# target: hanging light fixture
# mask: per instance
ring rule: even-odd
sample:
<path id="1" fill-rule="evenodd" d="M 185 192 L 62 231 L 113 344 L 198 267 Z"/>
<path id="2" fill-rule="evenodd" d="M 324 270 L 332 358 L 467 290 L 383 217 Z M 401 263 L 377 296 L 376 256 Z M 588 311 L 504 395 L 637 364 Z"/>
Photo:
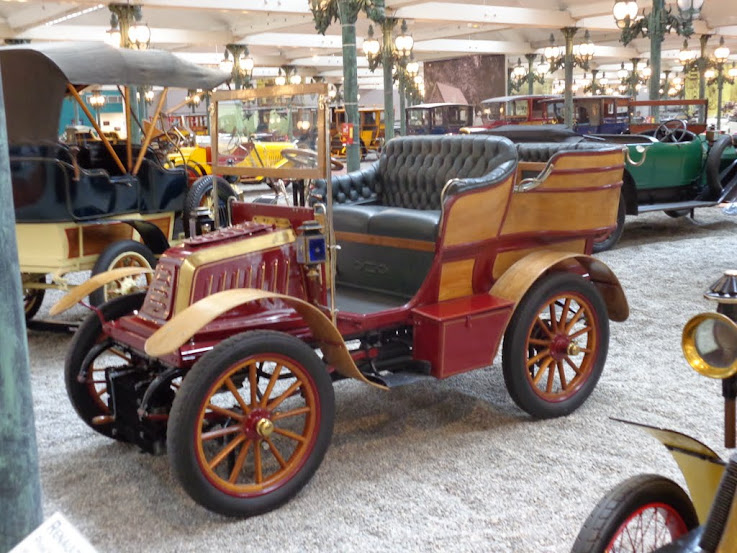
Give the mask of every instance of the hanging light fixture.
<path id="1" fill-rule="evenodd" d="M 550 39 L 550 45 L 545 48 L 543 54 L 546 60 L 550 64 L 554 64 L 556 60 L 560 58 L 561 54 L 561 49 L 555 45 L 555 39 L 553 34 L 551 32 Z"/>
<path id="2" fill-rule="evenodd" d="M 368 37 L 364 39 L 362 47 L 364 54 L 369 61 L 378 58 L 380 50 L 380 45 L 379 40 L 375 38 L 374 33 L 373 25 L 369 25 L 368 33 Z"/>
<path id="3" fill-rule="evenodd" d="M 677 4 L 681 17 L 691 19 L 697 18 L 699 15 L 704 2 L 704 0 L 677 0 Z"/>
<path id="4" fill-rule="evenodd" d="M 726 48 L 724 38 L 723 35 L 720 39 L 719 47 L 716 48 L 714 52 L 714 57 L 718 63 L 724 63 L 730 55 L 730 50 L 727 46 Z"/>
<path id="5" fill-rule="evenodd" d="M 121 34 L 119 26 L 119 21 L 118 17 L 115 13 L 111 13 L 110 20 L 110 29 L 107 30 L 104 39 L 106 43 L 114 47 L 119 48 L 121 47 Z"/>
<path id="6" fill-rule="evenodd" d="M 142 23 L 142 10 L 140 5 L 132 6 L 132 14 L 133 22 L 129 25 L 128 32 L 128 38 L 129 44 L 132 49 L 144 50 L 149 47 L 151 39 L 151 32 L 149 27 L 146 23 Z"/>
<path id="7" fill-rule="evenodd" d="M 286 77 L 283 73 L 281 68 L 278 68 L 278 73 L 275 79 L 275 85 L 278 86 L 283 86 L 285 85 L 287 81 Z"/>
<path id="8" fill-rule="evenodd" d="M 414 43 L 414 39 L 408 31 L 406 20 L 402 20 L 401 30 L 401 34 L 395 38 L 395 47 L 399 54 L 404 57 L 409 57 L 412 51 Z"/>
<path id="9" fill-rule="evenodd" d="M 302 77 L 296 73 L 293 73 L 289 78 L 289 83 L 293 85 L 297 85 L 301 84 L 302 80 Z"/>
<path id="10" fill-rule="evenodd" d="M 636 0 L 616 0 L 613 7 L 613 15 L 618 26 L 621 30 L 630 25 L 635 19 L 639 10 Z"/>

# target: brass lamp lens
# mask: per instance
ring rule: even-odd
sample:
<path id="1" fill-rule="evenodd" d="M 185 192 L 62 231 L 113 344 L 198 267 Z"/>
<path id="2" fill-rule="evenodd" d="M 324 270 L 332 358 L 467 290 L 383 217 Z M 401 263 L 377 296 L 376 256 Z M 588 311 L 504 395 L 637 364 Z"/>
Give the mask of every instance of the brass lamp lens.
<path id="1" fill-rule="evenodd" d="M 737 373 L 737 324 L 724 315 L 717 313 L 703 313 L 692 318 L 684 328 L 682 340 L 682 348 L 687 361 L 699 373 L 712 378 L 725 379 Z"/>

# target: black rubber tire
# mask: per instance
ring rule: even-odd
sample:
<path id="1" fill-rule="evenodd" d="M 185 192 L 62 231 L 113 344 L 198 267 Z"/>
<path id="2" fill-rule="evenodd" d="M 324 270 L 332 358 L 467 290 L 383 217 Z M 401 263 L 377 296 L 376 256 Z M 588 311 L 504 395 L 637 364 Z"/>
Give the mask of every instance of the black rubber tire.
<path id="1" fill-rule="evenodd" d="M 582 405 L 593 391 L 601 375 L 607 356 L 609 337 L 609 322 L 606 306 L 596 286 L 579 275 L 566 272 L 549 274 L 539 279 L 526 293 L 516 308 L 505 333 L 502 351 L 502 367 L 506 387 L 510 396 L 517 405 L 533 417 L 544 419 L 568 415 Z M 527 341 L 539 313 L 556 296 L 563 293 L 574 294 L 577 303 L 585 302 L 591 314 L 594 337 L 592 339 L 596 345 L 596 349 L 588 360 L 585 355 L 582 364 L 586 361 L 586 375 L 582 382 L 577 382 L 570 391 L 571 397 L 545 398 L 532 381 L 530 371 L 527 366 L 530 353 Z M 572 386 L 575 378 L 566 383 Z"/>
<path id="2" fill-rule="evenodd" d="M 206 195 L 210 194 L 213 188 L 214 179 L 217 179 L 217 191 L 219 200 L 218 204 L 221 226 L 226 226 L 231 223 L 227 219 L 227 202 L 230 197 L 237 197 L 236 193 L 228 182 L 224 178 L 211 175 L 206 175 L 194 181 L 186 196 L 182 215 L 184 226 L 185 236 L 189 236 L 189 222 L 191 216 L 201 204 Z"/>
<path id="3" fill-rule="evenodd" d="M 617 216 L 616 223 L 616 227 L 607 237 L 600 239 L 595 239 L 593 245 L 593 253 L 599 253 L 613 248 L 619 241 L 623 233 L 625 221 L 626 208 L 624 194 L 620 193 Z"/>
<path id="4" fill-rule="evenodd" d="M 92 425 L 92 419 L 97 416 L 109 414 L 92 398 L 88 383 L 80 383 L 77 379 L 86 356 L 102 337 L 102 326 L 98 315 L 94 312 L 89 314 L 77 330 L 70 343 L 65 360 L 64 377 L 67 394 L 75 410 L 81 419 L 91 428 L 97 432 L 108 437 L 124 441 L 121 437 L 112 435 L 111 425 Z M 115 320 L 127 315 L 140 308 L 146 295 L 142 292 L 118 297 L 104 304 L 99 308 L 105 320 Z"/>
<path id="5" fill-rule="evenodd" d="M 245 517 L 263 514 L 280 506 L 297 494 L 311 478 L 321 463 L 332 437 L 335 408 L 334 392 L 331 379 L 322 361 L 308 345 L 293 336 L 274 331 L 252 331 L 234 336 L 222 342 L 196 362 L 185 376 L 173 403 L 168 424 L 167 445 L 171 470 L 186 492 L 199 504 L 210 510 L 226 516 Z M 293 362 L 302 368 L 316 391 L 316 410 L 319 417 L 313 443 L 295 472 L 269 490 L 249 496 L 227 493 L 210 481 L 198 462 L 197 449 L 201 443 L 197 432 L 198 418 L 204 402 L 210 400 L 209 391 L 223 375 L 239 362 L 258 354 L 276 354 Z"/>
<path id="6" fill-rule="evenodd" d="M 46 290 L 44 289 L 24 289 L 23 292 L 24 302 L 25 318 L 26 322 L 32 320 L 42 305 Z M 46 274 L 38 275 L 33 280 L 40 283 L 46 283 Z"/>
<path id="7" fill-rule="evenodd" d="M 721 182 L 720 171 L 721 159 L 725 150 L 732 145 L 732 137 L 729 135 L 723 135 L 716 140 L 708 152 L 705 168 L 707 184 L 710 192 L 710 199 L 715 200 L 719 199 L 723 191 L 723 183 Z"/>
<path id="8" fill-rule="evenodd" d="M 602 498 L 586 520 L 574 543 L 571 553 L 604 553 L 615 538 L 624 528 L 631 516 L 651 504 L 663 504 L 673 511 L 675 515 L 679 516 L 687 532 L 698 526 L 698 519 L 690 498 L 680 486 L 671 480 L 657 475 L 643 474 L 631 478 L 621 483 L 611 490 Z M 643 546 L 642 553 L 651 552 L 652 548 Z M 676 540 L 680 535 L 671 535 Z M 657 545 L 662 546 L 668 544 L 664 542 Z M 639 549 L 634 553 L 640 553 Z"/>
<path id="9" fill-rule="evenodd" d="M 691 210 L 687 209 L 682 209 L 680 210 L 664 210 L 664 214 L 672 218 L 680 218 L 689 214 L 690 214 Z"/>
<path id="10" fill-rule="evenodd" d="M 137 260 L 143 267 L 145 262 L 150 269 L 155 269 L 157 262 L 157 258 L 153 253 L 145 244 L 132 240 L 120 240 L 109 245 L 100 255 L 96 261 L 91 273 L 92 276 L 105 272 L 113 268 L 117 259 L 124 254 L 129 253 L 137 257 Z M 93 291 L 89 295 L 89 299 L 92 306 L 100 306 L 107 301 L 113 298 L 107 297 L 106 285 Z"/>

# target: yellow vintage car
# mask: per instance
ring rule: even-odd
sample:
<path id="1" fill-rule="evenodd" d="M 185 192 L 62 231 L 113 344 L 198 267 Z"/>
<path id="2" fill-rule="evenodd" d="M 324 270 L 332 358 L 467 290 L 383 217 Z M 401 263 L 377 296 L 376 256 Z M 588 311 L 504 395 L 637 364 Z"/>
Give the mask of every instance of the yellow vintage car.
<path id="1" fill-rule="evenodd" d="M 383 146 L 385 135 L 385 121 L 383 108 L 359 108 L 360 131 L 356 136 L 360 137 L 361 152 L 362 158 L 371 150 L 379 152 Z M 334 108 L 332 112 L 330 132 L 331 138 L 331 153 L 334 155 L 345 155 L 345 137 L 342 136 L 341 129 L 341 125 L 346 122 L 345 108 Z"/>

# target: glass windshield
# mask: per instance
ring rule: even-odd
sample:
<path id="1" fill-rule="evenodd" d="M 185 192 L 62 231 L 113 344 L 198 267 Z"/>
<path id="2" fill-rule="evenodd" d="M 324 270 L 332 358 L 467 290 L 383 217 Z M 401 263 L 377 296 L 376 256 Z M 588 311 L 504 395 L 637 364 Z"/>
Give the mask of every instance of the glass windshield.
<path id="1" fill-rule="evenodd" d="M 422 109 L 407 109 L 408 117 L 407 123 L 409 127 L 414 128 L 423 128 L 429 126 L 429 114 L 428 110 Z"/>

